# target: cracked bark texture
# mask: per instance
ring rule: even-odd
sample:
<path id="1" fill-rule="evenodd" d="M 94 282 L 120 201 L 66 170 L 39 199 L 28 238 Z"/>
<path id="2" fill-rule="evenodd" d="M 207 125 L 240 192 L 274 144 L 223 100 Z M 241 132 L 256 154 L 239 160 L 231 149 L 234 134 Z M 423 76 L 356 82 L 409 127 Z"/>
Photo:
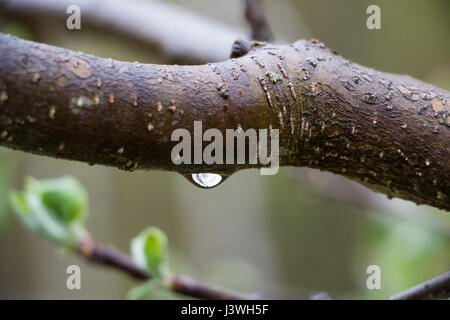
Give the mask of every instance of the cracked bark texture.
<path id="1" fill-rule="evenodd" d="M 186 128 L 193 134 L 193 121 L 202 121 L 203 129 L 216 128 L 224 132 L 229 128 L 280 129 L 280 164 L 287 166 L 306 166 L 334 172 L 360 182 L 374 190 L 388 195 L 449 210 L 450 178 L 450 135 L 449 92 L 406 76 L 393 75 L 363 67 L 344 59 L 315 40 L 279 46 L 261 43 L 235 45 L 233 58 L 223 62 L 197 66 L 146 65 L 100 58 L 0 34 L 0 145 L 37 154 L 117 167 L 125 170 L 144 169 L 172 170 L 184 174 L 196 172 L 218 172 L 226 175 L 240 169 L 261 166 L 257 165 L 174 165 L 171 160 L 171 149 L 177 142 L 170 141 L 173 129 Z"/>

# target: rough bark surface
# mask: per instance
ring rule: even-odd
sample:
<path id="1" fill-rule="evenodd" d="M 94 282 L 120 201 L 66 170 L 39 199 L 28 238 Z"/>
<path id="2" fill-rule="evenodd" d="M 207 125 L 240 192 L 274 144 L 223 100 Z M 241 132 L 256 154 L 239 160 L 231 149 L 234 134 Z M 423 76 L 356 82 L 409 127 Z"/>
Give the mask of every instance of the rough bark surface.
<path id="1" fill-rule="evenodd" d="M 280 164 L 290 166 L 307 166 L 341 174 L 388 195 L 449 210 L 450 178 L 450 92 L 405 76 L 393 75 L 366 68 L 344 59 L 317 41 L 299 41 L 290 45 L 275 46 L 270 44 L 236 45 L 233 59 L 218 63 L 196 66 L 147 65 L 103 59 L 63 49 L 0 35 L 0 145 L 37 154 L 112 166 L 127 170 L 142 169 L 158 169 L 175 171 L 185 174 L 195 172 L 216 172 L 230 174 L 239 169 L 259 166 L 243 165 L 174 165 L 171 160 L 171 149 L 177 143 L 170 140 L 174 129 L 185 128 L 192 132 L 194 121 L 203 121 L 203 131 L 213 127 L 223 131 L 231 128 L 280 129 Z"/>

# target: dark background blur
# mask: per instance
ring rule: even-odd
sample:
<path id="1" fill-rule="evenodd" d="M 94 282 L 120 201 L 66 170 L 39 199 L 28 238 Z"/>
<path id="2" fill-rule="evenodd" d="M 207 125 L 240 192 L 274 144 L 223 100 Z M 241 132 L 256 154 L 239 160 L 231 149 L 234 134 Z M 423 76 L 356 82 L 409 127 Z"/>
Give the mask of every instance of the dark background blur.
<path id="1" fill-rule="evenodd" d="M 399 200 L 389 200 L 343 178 L 330 174 L 300 168 L 283 168 L 276 176 L 260 176 L 258 170 L 240 171 L 215 190 L 200 190 L 176 173 L 154 172 L 125 173 L 115 169 L 35 156 L 0 148 L 0 298 L 97 298 L 122 299 L 135 282 L 119 272 L 88 264 L 76 256 L 64 253 L 20 225 L 12 215 L 7 202 L 7 193 L 11 188 L 21 186 L 25 175 L 47 178 L 70 174 L 78 178 L 89 190 L 91 214 L 88 223 L 89 230 L 101 242 L 114 245 L 128 253 L 130 239 L 147 226 L 156 226 L 168 233 L 171 249 L 171 264 L 176 272 L 190 275 L 204 281 L 247 292 L 260 292 L 275 298 L 307 298 L 312 291 L 326 291 L 336 298 L 383 298 L 450 270 L 450 214 Z M 264 2 L 277 42 L 291 42 L 303 38 L 317 38 L 350 60 L 383 71 L 410 75 L 443 88 L 450 90 L 450 2 L 445 0 L 424 1 L 420 0 L 375 1 L 355 0 L 282 0 Z M 0 13 L 0 31 L 22 37 L 100 56 L 132 61 L 165 63 L 164 56 L 112 32 L 91 28 L 70 33 L 59 19 L 34 19 L 25 21 Z M 249 33 L 243 14 L 241 1 L 202 0 L 178 1 L 169 1 L 206 17 Z M 71 264 L 81 265 L 82 290 L 66 290 L 66 267 Z M 366 268 L 373 264 L 379 265 L 382 271 L 381 290 L 368 290 L 366 286 Z M 381 30 L 367 30 L 366 25 L 366 9 L 371 3 L 381 6 Z M 171 297 L 167 293 L 156 297 Z"/>

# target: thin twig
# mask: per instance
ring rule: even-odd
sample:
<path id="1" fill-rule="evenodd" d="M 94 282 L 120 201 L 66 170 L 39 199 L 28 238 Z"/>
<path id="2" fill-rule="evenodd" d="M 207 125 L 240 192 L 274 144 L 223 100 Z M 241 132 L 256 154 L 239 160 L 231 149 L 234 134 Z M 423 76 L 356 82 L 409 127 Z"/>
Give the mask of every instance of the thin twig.
<path id="1" fill-rule="evenodd" d="M 95 241 L 90 235 L 86 235 L 79 244 L 78 253 L 83 256 L 92 263 L 112 267 L 126 273 L 132 277 L 139 280 L 148 280 L 152 277 L 142 270 L 134 263 L 130 257 L 111 246 L 106 246 Z M 247 296 L 241 294 L 212 287 L 202 283 L 190 277 L 181 275 L 176 275 L 171 278 L 171 281 L 168 287 L 175 293 L 182 294 L 194 298 L 212 300 L 242 300 L 257 299 L 261 297 L 255 295 Z"/>
<path id="2" fill-rule="evenodd" d="M 310 294 L 310 300 L 334 300 L 329 293 L 325 292 L 317 292 Z"/>
<path id="3" fill-rule="evenodd" d="M 78 252 L 92 263 L 109 266 L 122 271 L 139 280 L 147 280 L 152 279 L 150 275 L 140 269 L 132 260 L 129 256 L 110 246 L 106 246 L 96 242 L 90 235 L 86 235 L 82 240 L 78 248 Z M 265 299 L 260 295 L 256 295 L 246 296 L 241 294 L 212 287 L 202 283 L 190 277 L 182 275 L 176 275 L 172 277 L 169 287 L 173 292 L 195 298 L 211 300 L 254 300 Z M 410 300 L 433 299 L 447 299 L 450 295 L 450 271 L 439 276 L 392 296 L 387 299 L 392 300 Z M 311 295 L 310 299 L 315 300 L 333 300 L 328 293 L 322 292 L 320 293 Z"/>
<path id="4" fill-rule="evenodd" d="M 267 20 L 264 5 L 262 0 L 245 0 L 245 17 L 247 21 L 251 28 L 252 36 L 252 40 L 265 41 L 269 41 L 273 38 L 273 34 Z"/>
<path id="5" fill-rule="evenodd" d="M 450 296 L 450 270 L 448 272 L 420 284 L 388 298 L 390 300 L 416 300 L 439 299 L 448 299 Z"/>

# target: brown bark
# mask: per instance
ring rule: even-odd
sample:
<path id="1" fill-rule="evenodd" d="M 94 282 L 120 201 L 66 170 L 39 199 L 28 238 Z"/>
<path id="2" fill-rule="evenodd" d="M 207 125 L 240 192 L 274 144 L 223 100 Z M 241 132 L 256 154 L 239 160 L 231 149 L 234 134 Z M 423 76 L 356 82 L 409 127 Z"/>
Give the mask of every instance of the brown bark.
<path id="1" fill-rule="evenodd" d="M 147 280 L 152 279 L 150 275 L 138 268 L 138 267 L 129 256 L 121 252 L 112 246 L 105 246 L 97 242 L 88 234 L 80 241 L 77 252 L 94 264 L 112 267 L 138 280 Z M 246 295 L 209 286 L 198 281 L 190 277 L 182 275 L 173 275 L 168 286 L 173 292 L 200 299 L 219 300 L 259 300 L 266 298 L 258 294 Z M 446 273 L 392 296 L 387 299 L 392 300 L 417 300 L 440 299 L 448 299 L 450 292 L 450 271 Z M 331 300 L 333 299 L 327 292 L 320 292 L 311 295 L 311 300 Z"/>
<path id="2" fill-rule="evenodd" d="M 63 49 L 0 35 L 0 113 L 1 145 L 38 154 L 118 167 L 122 169 L 158 169 L 175 171 L 185 174 L 195 172 L 216 172 L 230 174 L 239 169 L 259 166 L 243 165 L 174 165 L 171 160 L 171 149 L 177 142 L 170 142 L 172 130 L 183 127 L 192 132 L 194 120 L 203 121 L 203 131 L 215 127 L 223 132 L 228 128 L 280 128 L 280 165 L 307 166 L 341 174 L 388 195 L 449 210 L 450 146 L 449 92 L 408 77 L 379 72 L 360 66 L 342 58 L 317 41 L 299 41 L 290 45 L 256 44 L 248 54 L 220 63 L 196 66 L 146 65 L 103 59 Z M 282 81 L 274 81 L 273 73 L 283 77 Z M 238 43 L 234 49 L 249 48 Z"/>
<path id="3" fill-rule="evenodd" d="M 390 300 L 421 300 L 450 299 L 450 271 L 431 279 L 416 286 L 399 293 L 388 298 Z"/>
<path id="4" fill-rule="evenodd" d="M 139 268 L 130 257 L 112 246 L 106 246 L 95 241 L 90 235 L 86 235 L 81 241 L 77 249 L 78 253 L 94 264 L 111 267 L 121 271 L 138 280 L 145 281 L 152 279 L 152 276 Z M 172 275 L 169 282 L 165 285 L 175 293 L 181 294 L 193 298 L 213 300 L 246 300 L 260 298 L 255 295 L 248 296 L 236 292 L 228 291 L 206 285 L 190 277 L 182 275 Z"/>

